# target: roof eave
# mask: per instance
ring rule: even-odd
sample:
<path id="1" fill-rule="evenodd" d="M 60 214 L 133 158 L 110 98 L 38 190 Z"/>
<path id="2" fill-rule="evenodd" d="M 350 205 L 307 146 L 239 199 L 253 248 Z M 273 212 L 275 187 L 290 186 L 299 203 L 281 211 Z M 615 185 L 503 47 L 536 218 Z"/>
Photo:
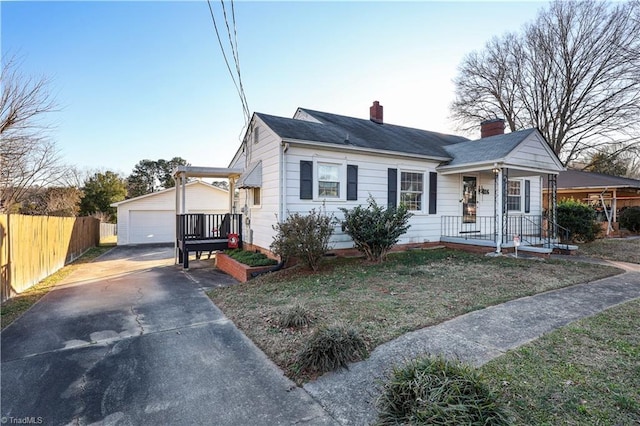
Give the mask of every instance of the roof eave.
<path id="1" fill-rule="evenodd" d="M 295 145 L 321 147 L 329 150 L 348 151 L 356 152 L 373 153 L 386 156 L 399 157 L 420 158 L 440 162 L 449 161 L 453 158 L 449 157 L 431 156 L 420 154 L 397 151 L 366 148 L 333 144 L 333 143 L 313 141 L 303 140 L 291 138 L 282 138 L 283 143 L 287 143 Z"/>

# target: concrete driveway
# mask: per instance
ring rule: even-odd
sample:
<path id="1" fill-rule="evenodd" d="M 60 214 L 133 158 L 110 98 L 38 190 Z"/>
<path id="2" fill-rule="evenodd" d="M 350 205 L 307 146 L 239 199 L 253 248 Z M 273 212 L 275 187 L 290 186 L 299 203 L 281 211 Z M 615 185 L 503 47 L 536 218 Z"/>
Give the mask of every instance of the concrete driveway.
<path id="1" fill-rule="evenodd" d="M 214 306 L 203 290 L 213 286 L 231 284 L 233 279 L 209 269 L 192 269 L 188 274 L 173 264 L 173 247 L 118 247 L 92 263 L 87 264 L 54 289 L 23 316 L 3 331 L 1 337 L 1 423 L 20 423 L 25 417 L 41 424 L 112 424 L 116 425 L 167 424 L 229 425 L 330 424 L 335 423 L 303 389 L 297 387 Z"/>

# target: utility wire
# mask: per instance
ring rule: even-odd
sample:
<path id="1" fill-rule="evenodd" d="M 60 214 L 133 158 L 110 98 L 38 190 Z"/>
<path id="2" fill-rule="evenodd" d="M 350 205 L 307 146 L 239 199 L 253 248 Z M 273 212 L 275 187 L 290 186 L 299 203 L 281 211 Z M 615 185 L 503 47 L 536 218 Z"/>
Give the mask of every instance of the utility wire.
<path id="1" fill-rule="evenodd" d="M 243 113 L 246 127 L 250 118 L 250 113 L 243 86 L 242 86 L 240 70 L 237 52 L 237 48 L 234 47 L 230 33 L 229 26 L 224 8 L 224 3 L 222 3 L 225 19 L 225 23 L 227 27 L 231 46 L 235 64 L 236 71 L 238 75 L 238 82 L 237 82 L 228 60 L 219 32 L 210 0 L 207 0 L 211 18 L 214 26 L 215 31 L 224 60 L 241 102 L 243 109 Z M 234 20 L 234 31 L 235 29 L 235 18 Z"/>

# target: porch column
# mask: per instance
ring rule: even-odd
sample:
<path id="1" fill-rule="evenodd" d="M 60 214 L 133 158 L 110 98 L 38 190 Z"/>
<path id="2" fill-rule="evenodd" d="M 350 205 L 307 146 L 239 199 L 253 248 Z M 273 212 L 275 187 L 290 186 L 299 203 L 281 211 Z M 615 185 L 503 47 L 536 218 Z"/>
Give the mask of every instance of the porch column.
<path id="1" fill-rule="evenodd" d="M 617 189 L 614 188 L 612 194 L 611 209 L 612 207 L 612 223 L 616 223 L 617 221 Z"/>
<path id="2" fill-rule="evenodd" d="M 553 174 L 548 174 L 548 186 L 547 190 L 548 198 L 548 232 L 549 238 L 555 240 L 557 237 L 557 175 Z"/>
<path id="3" fill-rule="evenodd" d="M 233 178 L 229 178 L 229 213 L 234 213 L 234 208 L 235 188 L 235 179 Z"/>
<path id="4" fill-rule="evenodd" d="M 494 215 L 496 235 L 495 241 L 496 245 L 496 253 L 501 253 L 501 247 L 503 239 L 503 213 L 504 209 L 503 200 L 504 189 L 503 184 L 503 172 L 502 168 L 499 169 L 495 168 L 494 173 L 495 178 L 494 185 L 495 189 L 494 194 L 495 199 L 494 203 L 495 207 L 495 211 Z"/>

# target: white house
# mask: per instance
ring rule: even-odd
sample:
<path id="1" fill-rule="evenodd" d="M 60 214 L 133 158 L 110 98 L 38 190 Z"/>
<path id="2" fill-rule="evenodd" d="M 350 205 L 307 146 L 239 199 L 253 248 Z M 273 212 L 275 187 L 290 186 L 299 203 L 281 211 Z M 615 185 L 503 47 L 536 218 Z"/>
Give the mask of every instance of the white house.
<path id="1" fill-rule="evenodd" d="M 111 204 L 117 208 L 118 245 L 154 243 L 170 243 L 175 242 L 176 228 L 176 187 Z M 186 198 L 186 206 L 185 211 L 189 213 L 222 214 L 229 212 L 229 192 L 225 190 L 202 181 L 197 180 L 185 184 Z"/>
<path id="2" fill-rule="evenodd" d="M 547 178 L 551 194 L 555 194 L 556 176 L 564 167 L 538 130 L 530 129 L 504 134 L 504 120 L 491 120 L 482 123 L 482 138 L 477 140 L 384 123 L 381 105 L 376 101 L 370 109 L 369 120 L 299 108 L 291 119 L 255 112 L 242 143 L 228 167 L 245 170 L 234 185 L 241 190 L 238 209 L 244 216 L 242 242 L 249 248 L 268 249 L 274 237 L 273 223 L 294 212 L 306 213 L 315 208 L 342 218 L 340 209 L 366 205 L 369 197 L 386 206 L 407 205 L 414 215 L 410 220 L 410 228 L 399 244 L 427 245 L 441 242 L 474 244 L 495 247 L 496 251 L 514 244 L 514 237 L 520 238 L 523 245 L 540 245 L 546 237 L 546 250 L 550 250 L 555 228 L 555 197 L 547 215 L 543 219 L 542 176 Z M 337 224 L 332 242 L 334 249 L 348 249 L 354 245 Z"/>

